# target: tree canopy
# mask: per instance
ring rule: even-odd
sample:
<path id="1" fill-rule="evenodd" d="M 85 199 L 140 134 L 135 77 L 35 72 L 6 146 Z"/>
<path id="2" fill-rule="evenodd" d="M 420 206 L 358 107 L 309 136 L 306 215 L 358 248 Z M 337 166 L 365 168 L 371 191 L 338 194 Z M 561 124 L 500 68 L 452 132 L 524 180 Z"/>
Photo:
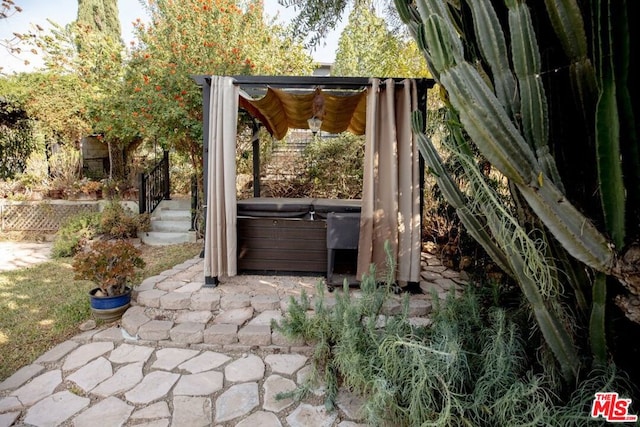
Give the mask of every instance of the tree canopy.
<path id="1" fill-rule="evenodd" d="M 385 19 L 377 15 L 372 0 L 363 0 L 356 3 L 349 16 L 349 20 L 339 40 L 335 63 L 332 68 L 332 74 L 338 76 L 412 77 L 428 77 L 429 73 L 424 58 L 412 39 L 407 39 L 391 31 Z"/>
<path id="2" fill-rule="evenodd" d="M 99 2 L 91 0 L 80 0 L 77 21 L 65 26 L 54 24 L 49 31 L 38 30 L 27 41 L 43 53 L 44 71 L 10 78 L 14 83 L 12 91 L 19 91 L 28 103 L 24 106 L 31 116 L 46 123 L 45 128 L 61 140 L 72 142 L 87 134 L 102 134 L 106 141 L 121 148 L 136 146 L 144 141 L 156 142 L 165 147 L 174 147 L 180 152 L 191 156 L 194 166 L 199 167 L 201 154 L 201 92 L 190 76 L 200 74 L 263 74 L 267 75 L 310 74 L 312 70 L 312 59 L 298 40 L 290 35 L 286 28 L 265 20 L 262 2 L 257 0 L 188 0 L 179 2 L 164 0 L 144 2 L 150 19 L 137 21 L 135 25 L 135 41 L 126 47 L 122 45 L 117 17 L 117 1 Z"/>
<path id="3" fill-rule="evenodd" d="M 0 179 L 12 178 L 17 174 L 24 171 L 27 159 L 35 147 L 32 131 L 33 123 L 19 101 L 15 99 L 11 99 L 1 96 L 0 102 Z"/>
<path id="4" fill-rule="evenodd" d="M 261 1 L 212 0 L 204 1 L 191 0 L 178 2 L 167 0 L 149 2 L 151 22 L 147 24 L 141 21 L 136 22 L 137 43 L 130 46 L 132 54 L 126 65 L 122 84 L 111 89 L 112 93 L 96 121 L 96 130 L 109 138 L 124 140 L 139 138 L 157 142 L 166 147 L 174 147 L 179 151 L 190 155 L 195 168 L 201 166 L 202 125 L 201 93 L 191 76 L 201 74 L 235 75 L 248 74 L 280 75 L 287 74 L 309 74 L 312 69 L 312 60 L 301 44 L 287 34 L 284 28 L 265 21 Z"/>
<path id="5" fill-rule="evenodd" d="M 76 23 L 86 27 L 95 32 L 100 33 L 106 37 L 118 40 L 121 38 L 121 28 L 118 13 L 118 9 L 117 0 L 78 0 L 78 14 Z"/>

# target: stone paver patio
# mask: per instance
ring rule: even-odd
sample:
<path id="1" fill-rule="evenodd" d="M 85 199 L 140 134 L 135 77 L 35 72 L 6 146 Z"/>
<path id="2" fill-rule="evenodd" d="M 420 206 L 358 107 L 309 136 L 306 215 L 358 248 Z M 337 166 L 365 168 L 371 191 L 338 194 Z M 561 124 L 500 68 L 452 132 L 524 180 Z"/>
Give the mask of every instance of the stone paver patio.
<path id="1" fill-rule="evenodd" d="M 30 365 L 24 367 L 0 384 L 0 427 L 17 426 L 136 426 L 157 427 L 176 426 L 288 426 L 292 427 L 329 426 L 350 427 L 363 426 L 360 397 L 341 390 L 336 411 L 326 412 L 323 403 L 323 389 L 320 384 L 304 401 L 276 400 L 276 394 L 291 390 L 305 381 L 311 370 L 310 358 L 313 348 L 304 342 L 288 340 L 271 328 L 271 320 L 282 318 L 291 296 L 298 297 L 304 288 L 311 296 L 320 277 L 268 276 L 240 276 L 224 279 L 218 288 L 204 288 L 203 261 L 195 258 L 144 281 L 136 290 L 135 301 L 120 322 L 82 333 L 52 348 Z M 436 295 L 443 297 L 452 286 L 459 291 L 465 277 L 442 266 L 435 256 L 425 253 L 422 260 L 422 295 L 411 295 L 411 322 L 423 325 L 428 323 L 433 288 Z M 395 314 L 400 308 L 399 298 L 384 307 L 388 314 Z M 327 304 L 335 300 L 330 294 L 326 294 Z"/>

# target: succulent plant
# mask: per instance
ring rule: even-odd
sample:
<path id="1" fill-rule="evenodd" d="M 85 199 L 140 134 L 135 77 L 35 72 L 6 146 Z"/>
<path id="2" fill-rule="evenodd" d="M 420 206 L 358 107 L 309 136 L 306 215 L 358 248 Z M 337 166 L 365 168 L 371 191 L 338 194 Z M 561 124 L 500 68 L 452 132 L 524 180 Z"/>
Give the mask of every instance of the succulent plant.
<path id="1" fill-rule="evenodd" d="M 605 362 L 607 355 L 604 326 L 607 277 L 615 278 L 628 290 L 616 300 L 631 320 L 640 323 L 640 249 L 636 241 L 640 236 L 637 218 L 640 211 L 640 159 L 633 117 L 634 98 L 629 95 L 627 78 L 631 45 L 627 22 L 635 9 L 626 2 L 555 0 L 528 4 L 522 0 L 474 0 L 458 1 L 436 0 L 395 0 L 397 10 L 421 48 L 434 77 L 446 91 L 450 115 L 450 139 L 447 149 L 460 160 L 471 189 L 464 192 L 449 175 L 429 138 L 423 132 L 424 126 L 419 115 L 413 119 L 420 150 L 448 201 L 452 204 L 465 227 L 497 263 L 519 283 L 545 339 L 567 380 L 573 379 L 581 368 L 575 336 L 558 297 L 564 283 L 570 283 L 577 306 L 589 317 L 589 336 L 595 361 Z M 540 39 L 565 55 L 569 84 L 563 93 L 575 100 L 579 126 L 586 127 L 584 146 L 575 142 L 554 140 L 555 148 L 550 146 L 550 124 L 562 125 L 562 111 L 550 109 L 545 83 L 553 84 L 555 70 L 541 58 Z M 584 213 L 584 199 L 580 209 L 573 204 L 577 191 L 563 183 L 563 177 L 575 178 L 569 161 L 557 155 L 569 147 L 557 147 L 565 142 L 585 152 L 591 148 L 602 210 L 598 212 L 588 205 L 592 217 Z M 497 201 L 479 173 L 467 144 L 471 144 L 509 181 L 516 213 Z M 593 20 L 593 30 L 588 40 L 584 15 Z M 585 279 L 584 266 L 595 272 L 590 283 Z M 549 43 L 545 30 L 557 38 Z M 534 8 L 538 18 L 534 23 L 530 8 Z M 539 17 L 541 13 L 548 17 L 548 22 Z"/>

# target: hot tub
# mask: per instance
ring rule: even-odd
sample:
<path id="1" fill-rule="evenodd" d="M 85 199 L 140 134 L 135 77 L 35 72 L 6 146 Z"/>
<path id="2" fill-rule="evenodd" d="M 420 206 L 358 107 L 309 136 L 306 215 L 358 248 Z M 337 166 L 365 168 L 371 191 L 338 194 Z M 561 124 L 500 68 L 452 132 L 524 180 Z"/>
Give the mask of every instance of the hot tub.
<path id="1" fill-rule="evenodd" d="M 303 198 L 299 199 L 279 198 L 255 198 L 237 201 L 238 271 L 269 272 L 292 272 L 327 273 L 327 225 L 326 218 L 329 213 L 360 213 L 361 200 L 340 200 Z"/>

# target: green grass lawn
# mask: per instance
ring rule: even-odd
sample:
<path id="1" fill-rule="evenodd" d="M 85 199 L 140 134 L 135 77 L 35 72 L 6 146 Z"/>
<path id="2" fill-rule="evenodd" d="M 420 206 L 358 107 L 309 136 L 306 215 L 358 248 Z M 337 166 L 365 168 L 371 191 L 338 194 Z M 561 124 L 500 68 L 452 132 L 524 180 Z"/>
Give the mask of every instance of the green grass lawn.
<path id="1" fill-rule="evenodd" d="M 70 258 L 64 258 L 9 272 L 0 272 L 0 382 L 21 367 L 31 363 L 48 349 L 80 332 L 77 326 L 91 316 L 87 292 L 95 286 L 89 281 L 75 281 Z M 140 283 L 144 278 L 155 275 L 197 255 L 202 248 L 202 244 L 182 244 L 160 247 L 142 246 L 142 254 L 147 266 L 137 277 L 136 284 Z"/>

